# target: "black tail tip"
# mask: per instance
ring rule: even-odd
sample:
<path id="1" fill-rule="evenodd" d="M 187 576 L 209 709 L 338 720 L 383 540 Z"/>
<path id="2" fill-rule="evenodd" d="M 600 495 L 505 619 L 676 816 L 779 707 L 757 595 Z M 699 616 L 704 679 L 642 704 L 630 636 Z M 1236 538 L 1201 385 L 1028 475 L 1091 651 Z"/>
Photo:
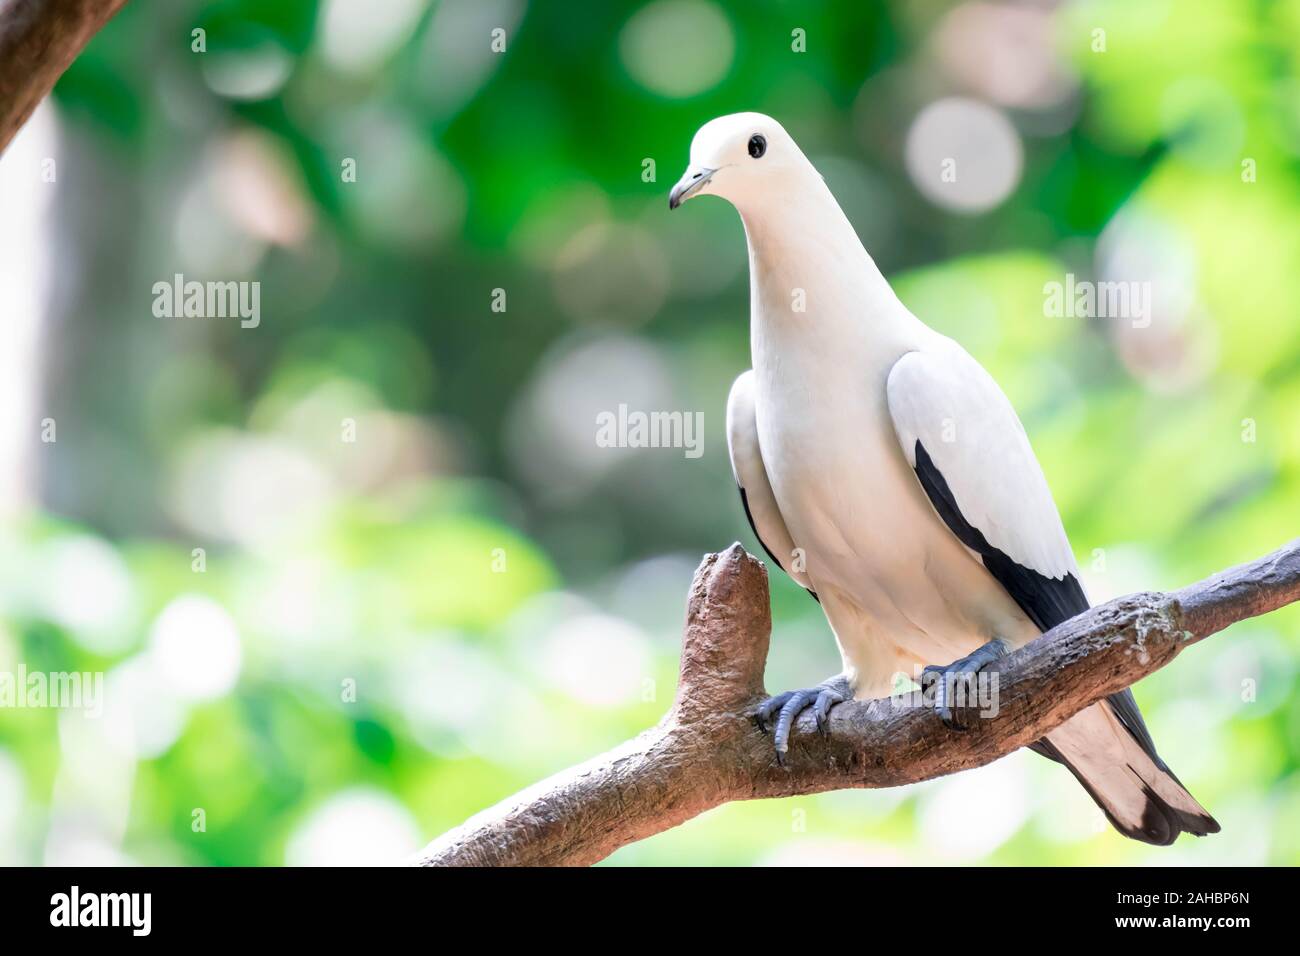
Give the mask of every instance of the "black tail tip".
<path id="1" fill-rule="evenodd" d="M 1173 844 L 1181 833 L 1186 832 L 1198 837 L 1220 832 L 1220 824 L 1207 813 L 1194 813 L 1173 807 L 1159 796 L 1148 786 L 1142 787 L 1148 800 L 1140 826 L 1136 829 L 1123 827 L 1112 818 L 1111 823 L 1125 836 L 1150 845 L 1165 846 Z"/>

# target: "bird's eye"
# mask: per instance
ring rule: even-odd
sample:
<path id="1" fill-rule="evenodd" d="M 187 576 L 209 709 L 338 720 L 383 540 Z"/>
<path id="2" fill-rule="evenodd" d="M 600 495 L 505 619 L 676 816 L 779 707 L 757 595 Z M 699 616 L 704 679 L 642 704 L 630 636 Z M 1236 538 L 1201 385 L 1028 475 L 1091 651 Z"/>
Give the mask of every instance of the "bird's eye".
<path id="1" fill-rule="evenodd" d="M 762 157 L 765 153 L 767 146 L 767 142 L 764 136 L 760 134 L 755 134 L 750 139 L 748 143 L 748 152 L 751 157 L 757 159 Z"/>

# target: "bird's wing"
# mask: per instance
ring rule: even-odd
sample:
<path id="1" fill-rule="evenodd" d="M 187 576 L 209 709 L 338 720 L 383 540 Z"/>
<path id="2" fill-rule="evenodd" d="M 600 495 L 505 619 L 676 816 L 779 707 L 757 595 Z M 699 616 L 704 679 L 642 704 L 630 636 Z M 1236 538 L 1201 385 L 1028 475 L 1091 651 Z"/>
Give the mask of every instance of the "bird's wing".
<path id="1" fill-rule="evenodd" d="M 887 401 L 897 438 L 932 504 L 948 527 L 968 549 L 975 553 L 1038 628 L 1044 631 L 1088 608 L 1077 566 L 1049 487 L 1013 407 L 988 373 L 959 346 L 946 344 L 941 348 L 907 353 L 894 364 L 887 381 Z"/>
<path id="2" fill-rule="evenodd" d="M 893 367 L 887 381 L 887 400 L 896 435 L 926 494 L 947 526 L 981 561 L 1040 630 L 1044 631 L 1089 608 L 1072 551 L 1044 476 L 1014 409 L 987 371 L 954 343 L 933 350 L 906 353 Z M 1159 757 L 1130 689 L 1086 709 L 1031 748 L 1066 765 L 1081 781 L 1117 828 L 1130 837 L 1159 845 L 1169 844 L 1184 830 L 1201 835 L 1219 830 L 1218 824 L 1186 790 Z"/>
<path id="3" fill-rule="evenodd" d="M 816 598 L 812 585 L 806 574 L 794 565 L 795 545 L 781 514 L 764 465 L 758 439 L 753 390 L 753 373 L 751 369 L 739 376 L 733 385 L 728 400 L 726 421 L 728 445 L 733 472 L 746 515 L 757 539 L 771 560 Z"/>

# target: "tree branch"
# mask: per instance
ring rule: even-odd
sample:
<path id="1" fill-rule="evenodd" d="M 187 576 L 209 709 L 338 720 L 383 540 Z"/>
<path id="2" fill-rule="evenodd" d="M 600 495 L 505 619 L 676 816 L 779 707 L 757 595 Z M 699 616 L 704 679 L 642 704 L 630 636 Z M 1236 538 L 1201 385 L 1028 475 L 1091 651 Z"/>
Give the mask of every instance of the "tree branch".
<path id="1" fill-rule="evenodd" d="M 915 695 L 837 705 L 831 712 L 829 739 L 816 734 L 812 713 L 804 712 L 795 729 L 785 769 L 774 763 L 771 739 L 758 731 L 751 716 L 761 698 L 770 627 L 767 580 L 763 565 L 736 544 L 723 553 L 707 556 L 697 571 L 689 597 L 679 684 L 673 708 L 656 727 L 606 754 L 558 774 L 486 810 L 429 844 L 415 860 L 420 865 L 582 865 L 597 862 L 619 847 L 667 829 L 724 802 L 853 788 L 901 786 L 986 764 L 1045 735 L 1085 707 L 1168 664 L 1184 648 L 1238 621 L 1300 600 L 1300 543 L 1299 539 L 1268 556 L 1171 593 L 1139 593 L 1110 601 L 1058 626 L 999 663 L 997 714 L 972 721 L 969 729 L 951 730 Z"/>
<path id="2" fill-rule="evenodd" d="M 87 43 L 124 4 L 127 0 L 0 0 L 0 154 Z"/>

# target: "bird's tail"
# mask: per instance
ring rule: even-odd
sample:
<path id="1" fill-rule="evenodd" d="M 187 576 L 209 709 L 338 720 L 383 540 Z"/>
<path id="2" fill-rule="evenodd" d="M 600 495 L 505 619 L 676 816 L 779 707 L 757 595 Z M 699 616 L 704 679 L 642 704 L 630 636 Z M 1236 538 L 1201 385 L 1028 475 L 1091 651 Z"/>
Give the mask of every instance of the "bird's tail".
<path id="1" fill-rule="evenodd" d="M 1182 831 L 1201 836 L 1220 831 L 1220 826 L 1188 792 L 1158 756 L 1130 694 L 1126 692 L 1086 708 L 1032 747 L 1037 751 L 1065 765 L 1074 774 L 1118 831 L 1130 838 L 1154 845 L 1171 845 Z"/>

